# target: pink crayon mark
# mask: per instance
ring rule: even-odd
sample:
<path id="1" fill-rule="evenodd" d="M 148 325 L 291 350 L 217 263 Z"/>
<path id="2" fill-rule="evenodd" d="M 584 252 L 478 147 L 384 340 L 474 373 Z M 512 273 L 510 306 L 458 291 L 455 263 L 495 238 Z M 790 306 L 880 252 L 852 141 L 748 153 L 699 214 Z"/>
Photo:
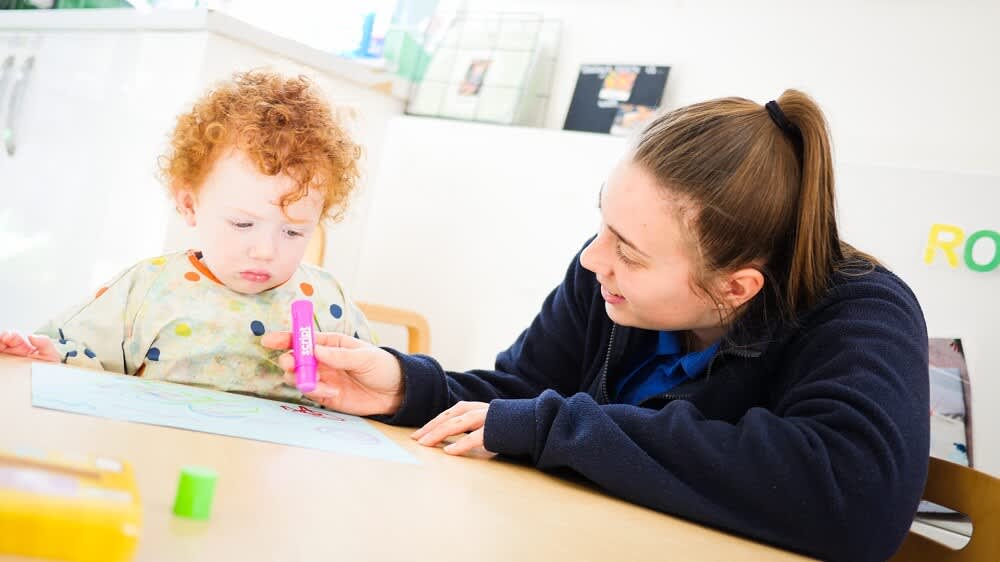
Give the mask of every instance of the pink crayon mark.
<path id="1" fill-rule="evenodd" d="M 301 405 L 294 407 L 287 405 L 281 405 L 281 408 L 291 412 L 300 413 L 322 418 L 335 420 L 338 421 L 346 421 L 346 419 L 328 412 L 323 412 L 311 409 Z"/>

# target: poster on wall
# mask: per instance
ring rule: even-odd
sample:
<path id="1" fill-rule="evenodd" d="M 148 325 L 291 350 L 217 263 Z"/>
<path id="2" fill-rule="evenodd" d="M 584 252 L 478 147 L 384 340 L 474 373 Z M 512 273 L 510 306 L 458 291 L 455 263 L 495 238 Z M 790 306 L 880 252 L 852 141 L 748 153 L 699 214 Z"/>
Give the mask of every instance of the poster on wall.
<path id="1" fill-rule="evenodd" d="M 972 467 L 971 401 L 969 376 L 961 340 L 956 338 L 930 338 L 929 345 L 930 404 L 931 428 L 931 456 Z"/>
<path id="2" fill-rule="evenodd" d="M 615 65 L 583 65 L 580 70 L 564 126 L 564 130 L 571 130 L 604 133 L 619 136 L 629 136 L 651 120 L 662 100 L 669 70 L 667 66 Z"/>
<path id="3" fill-rule="evenodd" d="M 458 91 L 459 95 L 468 96 L 474 96 L 479 94 L 488 69 L 492 61 L 489 59 L 477 59 L 470 62 L 463 80 L 459 85 Z"/>

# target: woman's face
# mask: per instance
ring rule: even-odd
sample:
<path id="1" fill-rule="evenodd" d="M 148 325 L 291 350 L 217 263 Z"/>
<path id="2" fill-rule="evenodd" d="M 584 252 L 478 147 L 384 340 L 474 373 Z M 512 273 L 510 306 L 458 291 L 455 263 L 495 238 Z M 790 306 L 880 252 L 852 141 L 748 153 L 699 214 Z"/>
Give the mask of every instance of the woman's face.
<path id="1" fill-rule="evenodd" d="M 614 169 L 600 195 L 601 223 L 598 235 L 581 254 L 581 265 L 595 274 L 600 285 L 608 316 L 617 324 L 655 330 L 694 330 L 702 332 L 720 330 L 721 321 L 717 305 L 694 285 L 695 261 L 692 233 L 686 233 L 683 218 L 690 210 L 681 208 L 682 201 L 670 195 L 648 172 L 626 159 Z"/>

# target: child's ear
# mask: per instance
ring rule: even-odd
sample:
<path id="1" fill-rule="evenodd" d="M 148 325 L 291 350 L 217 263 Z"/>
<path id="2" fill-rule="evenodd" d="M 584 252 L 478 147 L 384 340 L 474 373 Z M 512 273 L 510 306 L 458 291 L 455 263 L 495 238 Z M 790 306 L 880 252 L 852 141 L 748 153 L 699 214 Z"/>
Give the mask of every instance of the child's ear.
<path id="1" fill-rule="evenodd" d="M 179 189 L 174 192 L 175 205 L 177 210 L 188 226 L 194 227 L 196 224 L 195 208 L 196 204 L 196 196 L 190 189 Z"/>

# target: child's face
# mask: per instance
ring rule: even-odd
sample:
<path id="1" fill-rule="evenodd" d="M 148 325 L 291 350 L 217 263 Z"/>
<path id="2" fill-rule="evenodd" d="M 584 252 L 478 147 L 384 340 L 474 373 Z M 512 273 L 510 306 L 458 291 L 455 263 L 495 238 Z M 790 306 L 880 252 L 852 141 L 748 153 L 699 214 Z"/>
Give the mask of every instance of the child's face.
<path id="1" fill-rule="evenodd" d="M 282 209 L 279 205 L 281 197 L 295 188 L 295 181 L 287 175 L 269 176 L 262 174 L 244 152 L 233 149 L 223 153 L 215 163 L 197 191 L 181 190 L 176 195 L 177 206 L 188 225 L 195 229 L 205 264 L 219 280 L 232 290 L 246 294 L 256 294 L 281 285 L 289 279 L 301 262 L 309 239 L 318 225 L 324 204 L 322 192 L 313 189 L 304 197 Z"/>

